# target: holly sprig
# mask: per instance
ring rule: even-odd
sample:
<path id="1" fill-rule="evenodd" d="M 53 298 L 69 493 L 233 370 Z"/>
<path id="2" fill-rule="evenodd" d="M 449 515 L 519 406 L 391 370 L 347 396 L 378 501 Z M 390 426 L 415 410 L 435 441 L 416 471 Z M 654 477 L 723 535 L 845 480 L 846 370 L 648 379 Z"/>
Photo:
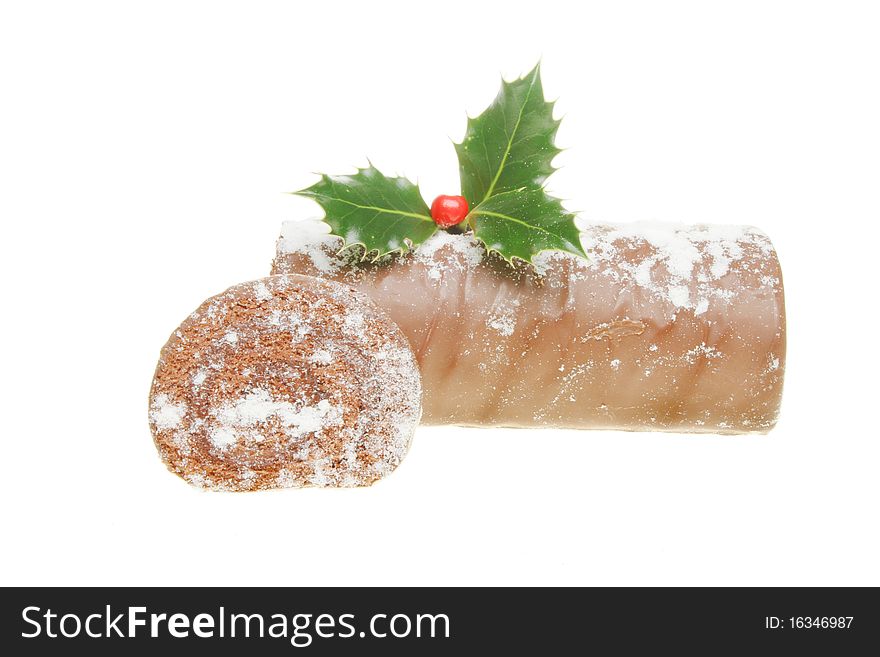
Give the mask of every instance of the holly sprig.
<path id="1" fill-rule="evenodd" d="M 572 213 L 566 211 L 559 200 L 548 195 L 543 185 L 554 170 L 552 160 L 561 150 L 554 144 L 560 121 L 553 118 L 553 103 L 545 101 L 538 64 L 529 74 L 512 81 L 504 81 L 496 98 L 482 114 L 468 120 L 464 138 L 455 148 L 459 163 L 462 197 L 441 196 L 429 209 L 416 185 L 405 178 L 385 176 L 370 164 L 353 175 L 337 176 L 322 175 L 318 183 L 294 193 L 313 199 L 321 205 L 333 233 L 344 240 L 344 248 L 358 244 L 364 249 L 364 258 L 377 259 L 388 254 L 416 248 L 440 229 L 466 230 L 484 243 L 487 251 L 496 252 L 510 263 L 517 259 L 529 262 L 541 251 L 561 250 L 586 258 Z"/>
<path id="2" fill-rule="evenodd" d="M 554 143 L 560 121 L 553 118 L 553 103 L 544 101 L 539 64 L 527 76 L 511 82 L 502 82 L 502 87 L 492 104 L 479 116 L 468 119 L 466 132 L 461 144 L 454 144 L 459 161 L 462 192 L 472 208 L 496 194 L 527 188 L 539 188 L 554 171 L 552 160 L 561 151 Z"/>
<path id="3" fill-rule="evenodd" d="M 365 255 L 375 253 L 375 259 L 396 251 L 404 251 L 423 242 L 436 232 L 437 227 L 417 185 L 402 177 L 387 177 L 371 165 L 348 177 L 322 175 L 318 182 L 296 194 L 314 199 L 321 205 L 325 212 L 325 220 L 331 227 L 332 233 L 343 238 L 345 246 L 357 244 L 363 246 Z"/>

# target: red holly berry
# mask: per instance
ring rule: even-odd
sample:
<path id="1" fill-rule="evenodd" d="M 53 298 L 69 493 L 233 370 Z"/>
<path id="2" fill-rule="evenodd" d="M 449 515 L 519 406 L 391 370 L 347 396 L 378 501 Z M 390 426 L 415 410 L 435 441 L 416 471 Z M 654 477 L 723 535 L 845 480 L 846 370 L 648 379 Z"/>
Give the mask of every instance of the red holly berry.
<path id="1" fill-rule="evenodd" d="M 433 202 L 431 208 L 431 216 L 435 223 L 442 228 L 448 228 L 462 222 L 465 218 L 469 210 L 467 200 L 462 196 L 440 195 Z"/>

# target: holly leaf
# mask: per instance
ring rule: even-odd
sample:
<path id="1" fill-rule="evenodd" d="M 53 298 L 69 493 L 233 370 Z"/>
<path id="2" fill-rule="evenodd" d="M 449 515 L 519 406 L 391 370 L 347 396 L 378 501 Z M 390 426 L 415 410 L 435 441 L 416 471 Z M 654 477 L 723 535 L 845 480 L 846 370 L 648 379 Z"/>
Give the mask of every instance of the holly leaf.
<path id="1" fill-rule="evenodd" d="M 472 207 L 489 199 L 494 195 L 526 187 L 540 187 L 555 170 L 551 163 L 560 150 L 554 143 L 560 121 L 553 119 L 553 103 L 544 101 L 539 64 L 532 71 L 523 78 L 510 82 L 503 81 L 501 90 L 491 105 L 476 118 L 469 118 L 463 142 L 455 145 L 459 162 L 462 193 Z"/>
<path id="2" fill-rule="evenodd" d="M 580 239 L 580 232 L 574 221 L 575 215 L 565 210 L 559 200 L 547 195 L 543 189 L 523 188 L 496 194 L 471 210 L 467 220 L 473 228 L 475 236 L 485 244 L 488 250 L 497 252 L 511 263 L 514 257 L 531 263 L 534 256 L 544 250 L 561 250 L 586 258 Z"/>
<path id="3" fill-rule="evenodd" d="M 437 227 L 430 215 L 430 210 L 423 199 L 417 185 L 402 177 L 387 177 L 371 165 L 352 175 L 334 176 L 322 175 L 321 180 L 309 187 L 293 193 L 313 199 L 325 210 L 325 220 L 331 227 L 333 233 L 343 238 L 344 248 L 354 245 L 363 245 L 365 257 L 376 252 L 374 260 L 396 251 L 404 252 L 422 243 L 437 231 Z"/>

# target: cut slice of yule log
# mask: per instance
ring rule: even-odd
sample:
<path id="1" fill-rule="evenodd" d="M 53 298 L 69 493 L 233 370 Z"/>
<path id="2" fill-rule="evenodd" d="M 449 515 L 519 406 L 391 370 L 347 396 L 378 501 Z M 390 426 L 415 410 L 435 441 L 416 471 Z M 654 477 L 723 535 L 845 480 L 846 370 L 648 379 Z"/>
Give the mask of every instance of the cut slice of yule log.
<path id="1" fill-rule="evenodd" d="M 420 417 L 421 388 L 418 367 L 407 340 L 392 320 L 364 295 L 338 283 L 304 276 L 275 276 L 235 286 L 203 303 L 172 335 L 161 352 L 150 395 L 149 418 L 156 446 L 169 469 L 194 485 L 208 489 L 236 491 L 308 486 L 345 487 L 368 485 L 395 469 L 405 455 Z"/>
<path id="2" fill-rule="evenodd" d="M 344 243 L 319 219 L 284 223 L 272 269 L 273 274 L 297 273 L 343 282 L 371 297 L 399 325 L 415 352 L 423 379 L 423 423 L 523 427 L 545 427 L 726 433 L 767 432 L 776 424 L 782 394 L 786 335 L 783 286 L 779 261 L 770 240 L 758 229 L 746 226 L 677 225 L 652 223 L 582 225 L 581 242 L 590 259 L 548 250 L 535 257 L 535 265 L 510 266 L 469 235 L 440 231 L 407 255 L 388 256 L 375 263 L 364 262 L 356 247 L 342 249 Z"/>

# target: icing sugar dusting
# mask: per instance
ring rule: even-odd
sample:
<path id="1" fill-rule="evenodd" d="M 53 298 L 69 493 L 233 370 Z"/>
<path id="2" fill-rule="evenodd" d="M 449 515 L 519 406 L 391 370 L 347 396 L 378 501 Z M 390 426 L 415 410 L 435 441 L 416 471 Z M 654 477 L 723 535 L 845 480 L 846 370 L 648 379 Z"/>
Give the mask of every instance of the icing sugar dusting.
<path id="1" fill-rule="evenodd" d="M 182 403 L 172 403 L 169 396 L 163 393 L 157 395 L 153 400 L 151 405 L 150 418 L 153 422 L 158 430 L 163 430 L 174 429 L 180 426 L 181 422 L 187 411 L 186 405 Z"/>
<path id="2" fill-rule="evenodd" d="M 532 263 L 538 276 L 544 276 L 558 263 L 572 256 L 564 252 L 551 250 L 544 250 L 532 257 Z"/>
<path id="3" fill-rule="evenodd" d="M 516 298 L 495 304 L 489 313 L 487 320 L 487 326 L 506 338 L 512 336 L 516 327 L 517 312 L 520 304 Z"/>
<path id="4" fill-rule="evenodd" d="M 732 292 L 717 284 L 740 261 L 746 257 L 745 247 L 755 248 L 768 257 L 772 252 L 772 245 L 764 234 L 754 227 L 737 225 L 691 225 L 657 222 L 635 222 L 624 224 L 596 224 L 578 220 L 582 245 L 590 258 L 587 262 L 565 252 L 547 250 L 534 255 L 533 262 L 536 273 L 542 277 L 553 271 L 562 261 L 577 261 L 572 275 L 577 276 L 577 268 L 602 266 L 605 274 L 632 284 L 655 298 L 664 300 L 674 309 L 691 309 L 698 315 L 707 312 L 713 303 L 728 301 Z M 486 249 L 472 234 L 454 234 L 438 231 L 410 254 L 403 257 L 427 267 L 427 278 L 437 284 L 443 281 L 445 271 L 467 272 L 480 265 L 486 257 Z M 278 256 L 295 253 L 305 254 L 320 272 L 331 275 L 350 264 L 350 253 L 340 250 L 342 240 L 329 234 L 330 227 L 321 220 L 284 222 L 278 245 Z M 508 322 L 494 319 L 490 327 L 505 333 Z M 779 282 L 771 277 L 766 284 L 771 287 Z"/>
<path id="5" fill-rule="evenodd" d="M 209 431 L 209 437 L 212 444 L 217 448 L 222 450 L 232 446 L 237 442 L 238 436 L 235 431 L 224 427 L 215 427 Z"/>
<path id="6" fill-rule="evenodd" d="M 758 247 L 764 254 L 772 253 L 772 246 L 764 234 L 754 227 L 734 225 L 690 225 L 655 222 L 635 222 L 627 224 L 580 224 L 582 243 L 593 263 L 608 263 L 614 266 L 607 268 L 608 275 L 626 278 L 653 297 L 665 300 L 675 309 L 692 309 L 696 315 L 704 314 L 715 300 L 724 300 L 730 293 L 717 284 L 745 254 L 744 246 Z M 641 244 L 647 249 L 638 256 L 622 257 L 623 249 L 629 253 Z"/>
<path id="7" fill-rule="evenodd" d="M 318 349 L 313 353 L 309 359 L 309 362 L 319 365 L 328 365 L 332 363 L 333 358 L 332 354 L 329 350 L 325 349 Z"/>
<path id="8" fill-rule="evenodd" d="M 331 234 L 331 226 L 319 218 L 311 218 L 299 221 L 283 221 L 281 234 L 277 244 L 277 251 L 278 255 L 297 253 L 301 253 L 309 257 L 315 267 L 323 273 L 332 274 L 343 264 L 343 260 L 333 255 L 342 245 L 338 237 Z M 357 236 L 351 236 L 355 242 Z"/>
<path id="9" fill-rule="evenodd" d="M 515 319 L 512 314 L 508 313 L 508 314 L 492 316 L 488 321 L 487 325 L 502 335 L 508 337 L 512 335 L 515 327 Z"/>
<path id="10" fill-rule="evenodd" d="M 260 301 L 265 301 L 271 299 L 272 295 L 263 281 L 259 281 L 254 284 L 254 294 L 256 299 Z"/>
<path id="11" fill-rule="evenodd" d="M 690 292 L 688 286 L 684 285 L 673 285 L 669 287 L 667 292 L 669 300 L 677 307 L 688 307 L 690 304 Z"/>
<path id="12" fill-rule="evenodd" d="M 207 378 L 207 371 L 205 368 L 201 368 L 192 376 L 192 384 L 194 388 L 198 389 L 202 385 L 203 385 Z"/>
<path id="13" fill-rule="evenodd" d="M 275 416 L 289 437 L 298 437 L 304 434 L 319 432 L 324 428 L 325 419 L 338 420 L 340 416 L 327 400 L 321 400 L 316 405 L 296 407 L 292 402 L 275 400 L 269 391 L 259 388 L 232 402 L 227 402 L 212 411 L 219 425 L 210 430 L 210 439 L 216 447 L 223 449 L 236 442 L 241 429 L 253 427 L 267 422 Z"/>
<path id="14" fill-rule="evenodd" d="M 281 234 L 278 246 L 279 252 L 286 253 L 292 253 L 300 251 L 304 247 L 324 243 L 331 237 L 331 226 L 319 218 L 311 217 L 303 220 L 283 222 Z"/>
<path id="15" fill-rule="evenodd" d="M 441 279 L 444 271 L 451 267 L 461 271 L 472 269 L 481 263 L 485 255 L 485 251 L 480 242 L 469 234 L 451 234 L 445 231 L 438 231 L 421 245 L 414 252 L 415 261 L 428 267 L 427 275 L 431 279 L 436 281 Z"/>
<path id="16" fill-rule="evenodd" d="M 238 427 L 251 426 L 268 421 L 272 416 L 277 416 L 284 426 L 296 427 L 299 433 L 312 432 L 321 429 L 321 419 L 327 415 L 331 407 L 327 400 L 321 400 L 314 406 L 305 406 L 299 410 L 290 402 L 274 400 L 269 391 L 257 388 L 233 403 L 223 404 L 216 412 L 216 417 L 226 425 Z"/>
<path id="17" fill-rule="evenodd" d="M 717 305 L 731 303 L 739 292 L 736 287 L 719 281 L 744 266 L 744 261 L 772 261 L 772 244 L 762 232 L 754 227 L 738 225 L 691 225 L 655 222 L 635 222 L 624 224 L 606 224 L 586 223 L 579 220 L 582 244 L 590 259 L 584 260 L 565 252 L 546 250 L 533 257 L 534 270 L 540 278 L 547 277 L 547 284 L 554 288 L 586 278 L 589 269 L 631 289 L 638 295 L 663 302 L 670 318 L 674 320 L 680 310 L 691 310 L 695 316 L 704 315 Z M 410 254 L 402 257 L 415 264 L 425 266 L 427 280 L 443 285 L 449 272 L 470 273 L 486 259 L 486 251 L 482 244 L 470 234 L 455 234 L 439 231 Z M 499 338 L 511 338 L 517 330 L 517 315 L 514 298 L 496 298 L 485 316 L 485 325 Z M 336 255 L 324 244 L 324 257 L 333 257 L 336 269 L 344 265 L 341 255 Z M 775 274 L 762 277 L 762 284 L 771 287 L 780 284 Z M 321 231 L 316 239 L 319 246 L 329 236 Z M 356 266 L 352 271 L 352 283 L 359 280 Z M 278 251 L 281 255 L 285 233 L 283 229 Z M 553 275 L 559 271 L 566 271 L 569 279 Z M 312 248 L 300 245 L 300 252 Z"/>

